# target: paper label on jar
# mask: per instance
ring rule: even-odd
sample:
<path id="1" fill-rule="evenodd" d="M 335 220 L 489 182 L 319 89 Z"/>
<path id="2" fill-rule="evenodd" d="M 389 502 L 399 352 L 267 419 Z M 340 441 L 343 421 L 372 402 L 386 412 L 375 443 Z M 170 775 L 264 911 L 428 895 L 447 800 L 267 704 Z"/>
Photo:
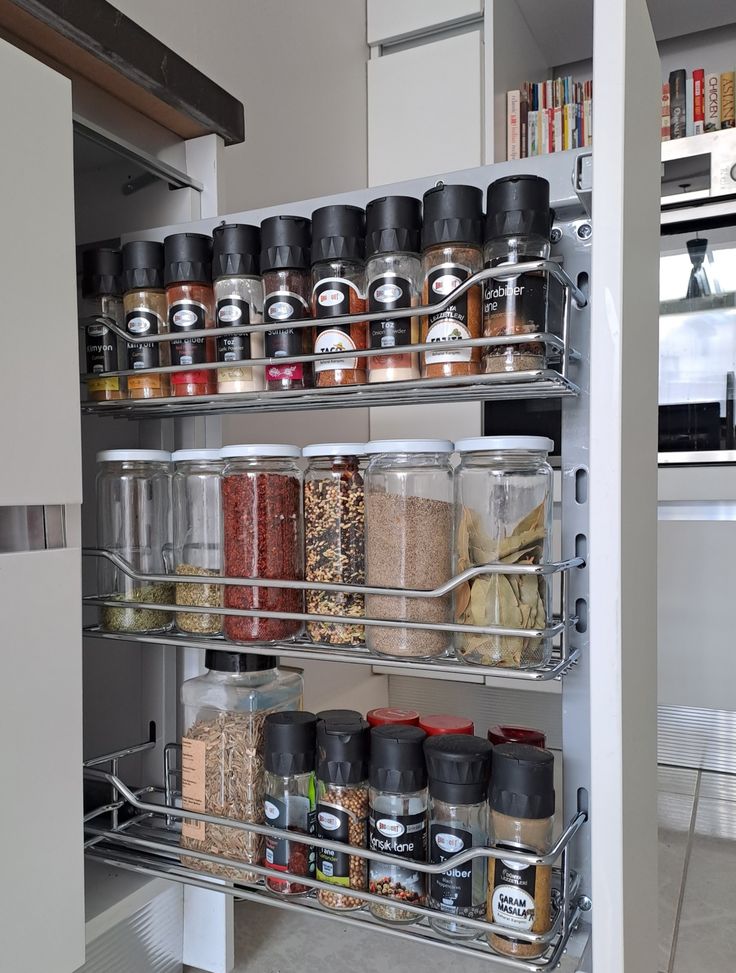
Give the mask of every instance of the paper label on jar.
<path id="1" fill-rule="evenodd" d="M 426 845 L 427 837 L 426 814 L 422 812 L 410 815 L 384 815 L 371 807 L 369 821 L 369 849 L 402 858 L 426 861 Z M 401 899 L 411 904 L 421 904 L 425 890 L 424 874 L 406 865 L 388 865 L 370 860 L 369 865 L 369 890 L 374 894 Z"/>
<path id="2" fill-rule="evenodd" d="M 171 341 L 171 348 L 172 365 L 193 365 L 205 363 L 205 337 L 186 338 L 186 332 L 196 330 L 204 329 L 206 325 L 206 307 L 201 303 L 189 300 L 181 300 L 170 304 L 168 311 L 168 318 L 169 328 L 172 334 L 182 334 L 181 339 Z"/>
<path id="3" fill-rule="evenodd" d="M 182 740 L 182 761 L 181 765 L 182 779 L 182 805 L 184 809 L 201 813 L 206 813 L 206 791 L 205 774 L 206 742 L 185 737 Z M 197 840 L 205 840 L 206 822 L 184 819 L 182 825 L 182 837 Z"/>
<path id="4" fill-rule="evenodd" d="M 318 329 L 318 333 L 314 346 L 314 354 L 327 354 L 346 351 L 355 350 L 356 346 L 349 334 L 344 331 L 327 327 Z M 343 370 L 352 370 L 358 367 L 358 358 L 337 358 L 326 361 L 315 361 L 315 368 L 316 372 Z"/>
<path id="5" fill-rule="evenodd" d="M 350 816 L 348 812 L 335 805 L 321 803 L 317 804 L 316 822 L 316 833 L 318 837 L 340 842 L 349 843 L 349 830 Z M 316 859 L 316 875 L 318 879 L 340 885 L 348 886 L 350 881 L 350 856 L 344 853 L 318 847 Z"/>
<path id="6" fill-rule="evenodd" d="M 426 342 L 448 343 L 472 337 L 468 328 L 468 292 L 465 292 L 444 310 L 428 316 Z M 471 275 L 471 269 L 463 265 L 446 263 L 433 268 L 427 276 L 428 305 L 434 305 L 440 303 Z M 425 352 L 425 361 L 427 365 L 438 363 L 471 361 L 472 349 L 468 348 L 454 351 Z"/>
<path id="7" fill-rule="evenodd" d="M 218 300 L 216 307 L 216 324 L 217 328 L 230 327 L 242 327 L 250 324 L 250 304 L 239 296 L 233 295 Z M 249 334 L 240 334 L 231 336 L 223 335 L 217 337 L 217 362 L 235 362 L 250 358 L 251 354 L 251 343 Z"/>
<path id="8" fill-rule="evenodd" d="M 451 342 L 471 338 L 470 331 L 463 325 L 448 319 L 444 319 L 429 327 L 426 337 L 426 342 L 431 343 L 436 342 L 442 345 L 442 352 L 427 351 L 424 356 L 427 364 L 451 362 L 471 362 L 472 348 L 463 348 L 451 351 Z"/>
<path id="9" fill-rule="evenodd" d="M 386 273 L 372 280 L 368 289 L 368 311 L 378 312 L 411 307 L 412 287 L 411 281 L 392 273 Z M 369 322 L 370 349 L 390 349 L 411 344 L 411 318 L 404 318 L 373 321 Z"/>
<path id="10" fill-rule="evenodd" d="M 520 274 L 514 277 L 486 281 L 483 290 L 483 307 L 484 321 L 491 336 L 514 333 L 520 331 L 540 331 L 545 329 L 548 292 L 547 276 L 539 274 Z M 499 259 L 485 263 L 487 267 L 499 265 L 502 261 Z"/>
<path id="11" fill-rule="evenodd" d="M 460 909 L 469 909 L 478 903 L 473 903 L 473 862 L 469 861 L 438 875 L 430 875 L 430 896 L 439 906 L 441 910 L 454 911 Z M 430 863 L 442 863 L 472 845 L 472 834 L 465 830 L 437 824 L 432 824 L 430 832 Z"/>
<path id="12" fill-rule="evenodd" d="M 97 322 L 86 327 L 85 344 L 87 372 L 91 374 L 97 374 L 118 370 L 117 338 L 114 333 L 101 323 Z M 91 379 L 87 382 L 89 391 L 119 391 L 119 379 L 117 378 Z"/>
<path id="13" fill-rule="evenodd" d="M 264 322 L 272 321 L 282 323 L 303 319 L 308 311 L 308 303 L 302 296 L 289 291 L 281 290 L 267 294 L 264 304 Z M 302 337 L 304 329 L 297 329 L 285 327 L 265 333 L 265 352 L 267 357 L 292 357 L 302 354 Z M 281 365 L 268 365 L 265 370 L 267 380 L 298 379 L 303 378 L 303 366 L 300 362 Z"/>
<path id="14" fill-rule="evenodd" d="M 322 319 L 347 315 L 351 313 L 351 294 L 358 300 L 362 300 L 362 296 L 355 284 L 344 278 L 328 278 L 319 282 L 313 289 L 313 296 L 316 318 Z M 355 343 L 351 337 L 348 328 L 345 330 L 326 326 L 317 329 L 314 347 L 314 354 L 326 354 L 357 349 Z M 354 358 L 341 358 L 322 362 L 315 362 L 315 372 L 320 372 L 344 370 L 354 370 L 358 368 L 358 360 Z"/>
<path id="15" fill-rule="evenodd" d="M 535 901 L 537 878 L 537 867 L 502 859 L 495 859 L 493 866 L 492 892 L 491 897 L 492 921 L 505 926 L 512 930 L 532 931 L 535 921 L 537 905 Z M 530 848 L 500 844 L 499 848 L 507 847 L 515 851 L 535 851 Z"/>
<path id="16" fill-rule="evenodd" d="M 314 811 L 310 800 L 307 796 L 291 795 L 283 800 L 267 794 L 264 800 L 265 823 L 271 827 L 309 834 L 314 833 Z M 265 843 L 265 861 L 268 866 L 280 871 L 289 871 L 298 875 L 312 875 L 314 871 L 314 855 L 313 846 L 308 846 L 301 843 L 267 836 Z"/>
<path id="17" fill-rule="evenodd" d="M 149 309 L 144 307 L 138 307 L 126 312 L 125 326 L 128 333 L 137 337 L 159 334 L 163 327 L 163 322 L 160 317 Z M 159 367 L 159 348 L 157 342 L 127 342 L 128 369 L 138 370 Z M 132 388 L 136 387 L 133 380 L 130 384 Z"/>

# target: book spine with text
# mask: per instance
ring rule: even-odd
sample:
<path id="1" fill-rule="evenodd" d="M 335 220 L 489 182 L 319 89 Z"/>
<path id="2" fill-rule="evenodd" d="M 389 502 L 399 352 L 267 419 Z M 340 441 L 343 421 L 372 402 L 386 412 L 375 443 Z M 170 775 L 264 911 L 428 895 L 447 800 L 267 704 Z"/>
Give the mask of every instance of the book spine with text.
<path id="1" fill-rule="evenodd" d="M 694 129 L 694 109 L 693 86 L 693 78 L 686 78 L 685 85 L 685 95 L 686 115 L 685 136 L 689 137 L 695 134 Z"/>
<path id="2" fill-rule="evenodd" d="M 705 130 L 705 119 L 704 86 L 705 75 L 703 69 L 695 69 L 693 72 L 693 127 L 695 135 L 702 134 Z"/>
<path id="3" fill-rule="evenodd" d="M 711 132 L 720 130 L 721 118 L 720 77 L 718 74 L 708 74 L 705 79 L 705 118 L 704 131 Z"/>
<path id="4" fill-rule="evenodd" d="M 670 140 L 670 94 L 669 83 L 663 83 L 661 97 L 661 141 Z"/>
<path id="5" fill-rule="evenodd" d="M 734 72 L 727 72 L 721 73 L 721 128 L 724 129 L 736 127 L 736 118 L 734 110 Z"/>
<path id="6" fill-rule="evenodd" d="M 669 77 L 670 99 L 670 134 L 671 140 L 686 137 L 686 78 L 684 68 L 671 72 Z"/>
<path id="7" fill-rule="evenodd" d="M 528 155 L 528 130 L 529 98 L 528 87 L 526 84 L 522 89 L 522 95 L 520 105 L 520 139 L 521 157 L 525 159 Z"/>
<path id="8" fill-rule="evenodd" d="M 521 99 L 519 90 L 507 91 L 507 160 L 521 159 L 521 144 L 520 137 L 521 133 L 520 122 L 520 105 Z"/>

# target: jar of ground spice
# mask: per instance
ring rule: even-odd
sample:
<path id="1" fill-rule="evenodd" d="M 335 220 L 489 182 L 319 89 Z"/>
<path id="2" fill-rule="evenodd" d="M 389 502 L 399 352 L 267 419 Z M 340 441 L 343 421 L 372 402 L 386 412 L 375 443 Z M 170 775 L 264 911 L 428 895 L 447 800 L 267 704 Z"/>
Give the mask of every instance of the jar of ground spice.
<path id="1" fill-rule="evenodd" d="M 445 185 L 440 183 L 425 193 L 422 238 L 422 304 L 427 305 L 439 304 L 482 266 L 482 193 L 478 188 L 464 185 Z M 481 288 L 479 284 L 465 292 L 443 311 L 423 317 L 421 343 L 438 343 L 438 350 L 423 353 L 422 375 L 426 378 L 465 376 L 478 374 L 481 348 L 452 349 L 452 341 L 481 337 Z"/>
<path id="2" fill-rule="evenodd" d="M 123 305 L 125 317 L 125 329 L 129 334 L 139 338 L 168 333 L 168 324 L 163 277 L 164 252 L 162 243 L 154 241 L 131 241 L 123 246 L 122 252 L 123 284 Z M 130 399 L 145 399 L 169 396 L 170 383 L 168 373 L 150 373 L 146 370 L 171 364 L 169 342 L 141 341 L 127 343 L 127 368 L 142 374 L 128 376 L 128 391 Z"/>
<path id="3" fill-rule="evenodd" d="M 103 373 L 121 370 L 125 359 L 123 341 L 105 325 L 105 321 L 109 320 L 123 328 L 123 308 L 121 300 L 121 255 L 119 251 L 105 248 L 84 251 L 82 258 L 82 270 L 80 315 L 84 328 L 86 371 L 91 377 L 87 379 L 87 397 L 93 401 L 103 401 L 118 400 L 126 397 L 125 377 L 93 377 Z"/>
<path id="4" fill-rule="evenodd" d="M 175 366 L 193 366 L 193 370 L 171 373 L 171 389 L 173 396 L 194 396 L 212 394 L 217 390 L 214 370 L 196 369 L 196 365 L 216 361 L 216 348 L 214 339 L 200 337 L 188 338 L 188 332 L 214 327 L 214 301 L 211 276 L 212 242 L 210 237 L 200 234 L 181 233 L 168 236 L 164 241 L 164 274 L 169 331 L 177 337 L 171 341 L 171 364 Z"/>
<path id="5" fill-rule="evenodd" d="M 315 378 L 317 387 L 360 385 L 366 382 L 366 358 L 349 357 L 349 351 L 364 350 L 367 345 L 367 324 L 363 322 L 343 327 L 334 327 L 329 324 L 330 318 L 363 312 L 366 306 L 364 290 L 365 285 L 364 256 L 365 215 L 363 210 L 355 206 L 336 205 L 319 208 L 312 215 L 312 317 L 326 322 L 314 328 L 314 355 L 347 352 L 345 357 L 315 362 Z"/>
<path id="6" fill-rule="evenodd" d="M 296 461 L 302 453 L 298 447 L 278 444 L 226 446 L 220 452 L 225 463 L 222 485 L 224 544 L 224 573 L 230 577 L 303 580 L 302 476 Z M 285 587 L 225 586 L 224 603 L 226 608 L 275 612 L 303 612 L 303 592 Z M 302 633 L 303 623 L 299 620 L 227 615 L 224 622 L 224 633 L 227 639 L 241 643 L 290 639 Z"/>

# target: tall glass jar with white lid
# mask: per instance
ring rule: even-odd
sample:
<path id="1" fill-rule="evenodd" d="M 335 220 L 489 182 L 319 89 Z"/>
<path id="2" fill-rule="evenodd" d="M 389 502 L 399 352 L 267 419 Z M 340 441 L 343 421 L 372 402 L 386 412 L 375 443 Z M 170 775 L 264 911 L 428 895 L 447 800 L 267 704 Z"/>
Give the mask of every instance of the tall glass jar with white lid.
<path id="1" fill-rule="evenodd" d="M 455 474 L 455 574 L 482 564 L 501 563 L 516 567 L 543 565 L 551 560 L 553 476 L 547 457 L 554 444 L 546 437 L 492 436 L 460 440 L 454 445 L 461 459 Z M 468 663 L 515 668 L 533 668 L 549 662 L 552 649 L 551 639 L 530 634 L 551 627 L 552 621 L 552 585 L 550 576 L 533 573 L 479 574 L 456 591 L 456 620 L 463 624 L 531 630 L 529 637 L 456 633 L 457 654 Z"/>
<path id="2" fill-rule="evenodd" d="M 126 560 L 135 573 L 161 575 L 168 573 L 171 543 L 171 454 L 165 451 L 134 449 L 112 449 L 97 453 L 98 472 L 96 481 L 98 545 Z M 173 585 L 168 582 L 137 580 L 107 559 L 100 559 L 98 567 L 98 592 L 112 601 L 165 605 L 173 602 Z M 101 625 L 104 630 L 117 632 L 150 633 L 168 630 L 172 621 L 172 613 L 154 608 L 138 608 L 110 605 L 101 609 Z"/>
<path id="3" fill-rule="evenodd" d="M 453 516 L 453 475 L 450 461 L 453 445 L 447 440 L 421 440 L 384 440 L 367 443 L 366 452 L 370 458 L 365 477 L 366 501 L 366 579 L 368 586 L 432 591 L 452 577 Z M 366 644 L 376 654 L 397 657 L 432 658 L 446 654 L 452 648 L 452 633 L 444 630 L 366 625 Z M 372 594 L 366 596 L 366 618 L 444 624 L 452 623 L 452 595 L 417 597 Z"/>

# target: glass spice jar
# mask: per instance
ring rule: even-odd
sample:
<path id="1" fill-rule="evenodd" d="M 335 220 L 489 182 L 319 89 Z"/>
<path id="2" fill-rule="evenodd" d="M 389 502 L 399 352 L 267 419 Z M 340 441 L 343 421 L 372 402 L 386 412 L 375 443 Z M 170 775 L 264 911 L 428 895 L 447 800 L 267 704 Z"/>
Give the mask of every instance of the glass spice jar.
<path id="1" fill-rule="evenodd" d="M 125 328 L 128 333 L 137 337 L 169 333 L 163 277 L 164 245 L 155 241 L 132 241 L 123 245 L 122 254 L 123 282 L 123 305 L 125 316 Z M 150 373 L 146 370 L 171 364 L 169 342 L 127 342 L 127 369 L 141 371 L 140 375 L 129 376 L 127 384 L 129 397 L 133 399 L 145 399 L 165 397 L 169 395 L 169 375 L 165 373 Z"/>
<path id="2" fill-rule="evenodd" d="M 84 328 L 86 370 L 89 376 L 120 370 L 125 359 L 123 341 L 104 324 L 107 318 L 120 327 L 124 327 L 122 302 L 120 296 L 121 255 L 119 251 L 105 248 L 84 251 L 82 258 L 82 270 L 80 314 Z M 88 399 L 94 401 L 108 401 L 126 398 L 124 377 L 109 377 L 91 377 L 86 380 Z"/>
<path id="3" fill-rule="evenodd" d="M 328 443 L 306 446 L 301 454 L 309 460 L 304 485 L 305 575 L 307 581 L 359 585 L 365 584 L 364 533 L 364 486 L 359 461 L 365 452 L 364 443 Z M 306 596 L 307 612 L 312 614 L 354 616 L 360 619 L 364 614 L 364 599 L 362 594 L 308 590 Z M 364 642 L 364 626 L 316 621 L 307 623 L 307 631 L 312 641 L 340 645 L 358 645 Z"/>
<path id="4" fill-rule="evenodd" d="M 366 290 L 368 311 L 373 312 L 408 308 L 419 304 L 421 285 L 420 237 L 421 225 L 421 203 L 417 198 L 402 196 L 389 196 L 373 200 L 366 207 Z M 419 339 L 419 323 L 417 317 L 372 321 L 368 323 L 368 348 L 386 350 L 386 354 L 367 358 L 369 383 L 414 380 L 419 378 L 418 354 L 400 353 L 402 349 L 416 344 Z"/>
<path id="5" fill-rule="evenodd" d="M 259 274 L 260 231 L 258 227 L 244 224 L 223 224 L 214 228 L 212 267 L 216 328 L 242 327 L 263 322 L 263 286 Z M 255 332 L 250 334 L 221 335 L 216 338 L 217 362 L 235 363 L 229 367 L 217 369 L 217 394 L 259 391 L 264 388 L 263 366 L 237 365 L 239 361 L 263 357 L 264 340 L 262 333 Z"/>
<path id="6" fill-rule="evenodd" d="M 228 446 L 220 451 L 224 462 L 222 489 L 225 575 L 231 577 L 295 580 L 303 580 L 302 475 L 295 461 L 301 456 L 300 448 L 290 445 L 260 444 Z M 303 612 L 303 594 L 301 590 L 285 588 L 229 585 L 225 587 L 224 603 L 226 608 L 280 612 Z M 225 615 L 224 634 L 230 641 L 241 643 L 290 639 L 302 634 L 303 624 L 300 620 Z"/>
<path id="7" fill-rule="evenodd" d="M 216 361 L 215 339 L 201 337 L 189 338 L 187 332 L 214 327 L 214 301 L 211 276 L 212 244 L 211 238 L 205 235 L 192 233 L 180 233 L 167 236 L 164 241 L 164 273 L 169 331 L 178 337 L 171 341 L 171 363 L 175 366 L 194 366 L 192 371 L 175 372 L 171 374 L 171 390 L 174 397 L 214 394 L 216 390 L 214 370 L 198 369 L 195 366 Z"/>
<path id="8" fill-rule="evenodd" d="M 335 205 L 320 208 L 312 213 L 312 296 L 313 318 L 321 320 L 365 311 L 366 305 L 364 294 L 365 277 L 364 258 L 365 215 L 363 210 L 355 206 Z M 314 355 L 363 350 L 367 347 L 367 327 L 365 321 L 343 327 L 334 327 L 327 323 L 314 327 Z M 360 385 L 366 382 L 366 358 L 348 357 L 334 358 L 314 362 L 316 383 L 317 387 Z"/>
<path id="9" fill-rule="evenodd" d="M 310 250 L 311 234 L 311 221 L 299 216 L 279 215 L 264 220 L 261 225 L 261 251 L 260 262 L 264 291 L 264 321 L 277 323 L 278 329 L 265 333 L 265 353 L 270 359 L 312 354 L 313 345 L 311 327 L 293 328 L 289 324 L 309 317 L 311 294 Z M 266 383 L 268 390 L 286 390 L 308 388 L 313 386 L 313 367 L 311 362 L 304 363 L 270 364 L 265 368 Z"/>

